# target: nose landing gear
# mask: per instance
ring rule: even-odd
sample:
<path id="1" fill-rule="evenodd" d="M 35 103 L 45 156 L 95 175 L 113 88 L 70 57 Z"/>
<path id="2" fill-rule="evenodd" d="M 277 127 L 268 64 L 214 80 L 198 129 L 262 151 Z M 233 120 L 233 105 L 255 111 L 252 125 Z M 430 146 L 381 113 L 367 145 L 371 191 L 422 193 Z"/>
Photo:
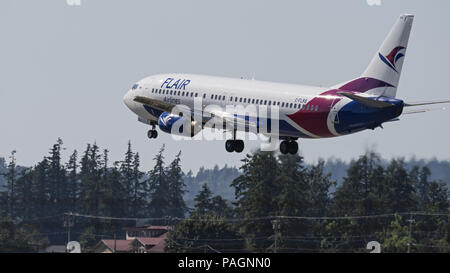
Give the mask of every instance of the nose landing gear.
<path id="1" fill-rule="evenodd" d="M 156 129 L 155 130 L 156 125 L 154 124 L 152 124 L 152 129 L 147 132 L 147 135 L 149 139 L 154 139 L 155 137 L 155 140 L 158 136 L 158 133 Z"/>

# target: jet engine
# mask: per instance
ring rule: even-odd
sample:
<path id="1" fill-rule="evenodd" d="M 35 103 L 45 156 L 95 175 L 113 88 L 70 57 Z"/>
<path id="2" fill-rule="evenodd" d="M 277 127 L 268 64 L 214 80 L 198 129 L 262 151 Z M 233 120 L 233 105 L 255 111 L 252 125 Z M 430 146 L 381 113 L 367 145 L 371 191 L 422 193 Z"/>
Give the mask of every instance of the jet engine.
<path id="1" fill-rule="evenodd" d="M 194 137 L 193 136 L 202 130 L 201 125 L 194 121 L 193 120 L 189 121 L 183 116 L 170 113 L 164 111 L 160 116 L 158 120 L 158 125 L 161 131 L 171 134 Z M 189 130 L 185 130 L 186 126 L 190 126 Z"/>

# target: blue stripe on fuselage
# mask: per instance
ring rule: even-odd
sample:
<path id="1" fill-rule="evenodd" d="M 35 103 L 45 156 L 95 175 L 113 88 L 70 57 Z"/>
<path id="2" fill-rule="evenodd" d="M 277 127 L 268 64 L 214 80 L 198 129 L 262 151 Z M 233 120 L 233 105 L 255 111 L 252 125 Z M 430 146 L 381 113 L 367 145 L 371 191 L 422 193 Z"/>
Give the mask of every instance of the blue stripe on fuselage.
<path id="1" fill-rule="evenodd" d="M 309 138 L 311 137 L 305 134 L 304 134 L 288 123 L 287 121 L 283 120 L 279 120 L 279 131 L 280 137 L 296 137 L 305 138 Z M 153 116 L 157 118 L 164 112 L 147 105 L 143 105 L 144 109 Z M 267 119 L 267 126 L 270 130 L 270 125 L 272 121 L 271 119 Z M 247 120 L 245 121 L 251 120 L 255 120 L 254 118 L 250 119 L 247 115 L 245 118 L 243 117 L 238 117 L 243 119 Z M 259 129 L 262 125 L 258 120 L 258 127 Z"/>

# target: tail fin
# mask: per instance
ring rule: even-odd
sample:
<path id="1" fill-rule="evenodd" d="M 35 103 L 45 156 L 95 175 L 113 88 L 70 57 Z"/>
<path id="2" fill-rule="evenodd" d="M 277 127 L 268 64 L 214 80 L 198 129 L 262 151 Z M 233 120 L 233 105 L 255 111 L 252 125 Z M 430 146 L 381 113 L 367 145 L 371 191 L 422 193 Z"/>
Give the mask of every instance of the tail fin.
<path id="1" fill-rule="evenodd" d="M 350 81 L 343 85 L 338 86 L 340 90 L 367 92 L 367 93 L 379 96 L 395 97 L 396 94 L 402 68 L 414 17 L 414 15 L 405 14 L 400 16 L 369 65 L 359 79 Z"/>

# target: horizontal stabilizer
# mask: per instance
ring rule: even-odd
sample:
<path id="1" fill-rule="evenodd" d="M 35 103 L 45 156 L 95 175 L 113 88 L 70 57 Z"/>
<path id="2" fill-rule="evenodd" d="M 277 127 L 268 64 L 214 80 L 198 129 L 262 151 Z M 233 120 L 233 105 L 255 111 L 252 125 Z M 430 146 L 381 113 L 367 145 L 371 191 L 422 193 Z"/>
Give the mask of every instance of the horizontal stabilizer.
<path id="1" fill-rule="evenodd" d="M 437 104 L 450 103 L 450 100 L 445 100 L 443 101 L 433 101 L 423 102 L 409 103 L 405 103 L 405 107 L 419 106 L 428 105 Z"/>
<path id="2" fill-rule="evenodd" d="M 440 110 L 446 110 L 445 106 L 440 108 L 429 108 L 415 109 L 411 109 L 403 110 L 402 115 L 413 114 L 419 113 L 423 113 L 431 111 Z"/>
<path id="3" fill-rule="evenodd" d="M 370 98 L 360 96 L 352 93 L 344 92 L 339 92 L 337 93 L 353 100 L 362 104 L 369 107 L 378 108 L 382 108 L 391 107 L 394 106 L 390 103 L 382 101 L 375 100 Z"/>

